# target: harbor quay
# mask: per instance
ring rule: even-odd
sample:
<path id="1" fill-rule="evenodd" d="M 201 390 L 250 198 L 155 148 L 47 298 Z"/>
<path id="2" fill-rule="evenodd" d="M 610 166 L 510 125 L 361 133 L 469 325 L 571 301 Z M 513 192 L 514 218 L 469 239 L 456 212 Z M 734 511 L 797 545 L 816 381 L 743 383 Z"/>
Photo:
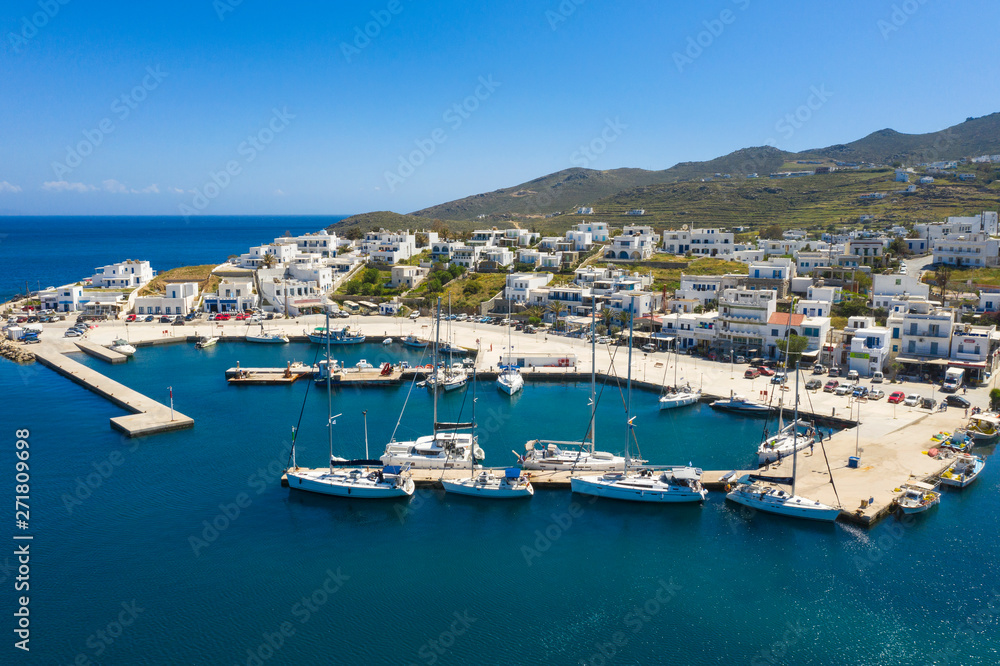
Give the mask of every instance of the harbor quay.
<path id="1" fill-rule="evenodd" d="M 841 508 L 841 518 L 869 527 L 891 513 L 900 487 L 908 482 L 934 480 L 949 464 L 926 455 L 934 435 L 961 427 L 966 421 L 963 409 L 931 410 L 888 403 L 885 399 L 863 401 L 820 391 L 800 391 L 799 417 L 813 421 L 825 438 L 798 458 L 796 475 L 799 494 Z M 168 408 L 71 359 L 72 354 L 89 353 L 112 363 L 118 360 L 98 350 L 124 336 L 141 352 L 146 347 L 168 344 L 194 344 L 201 336 L 214 335 L 223 343 L 241 342 L 247 327 L 240 322 L 212 322 L 196 320 L 180 328 L 153 323 L 102 322 L 82 338 L 62 338 L 66 323 L 47 324 L 40 343 L 32 347 L 40 362 L 134 413 L 112 420 L 112 426 L 134 436 L 193 426 L 193 420 L 175 411 L 172 421 Z M 672 384 L 676 362 L 678 379 L 703 389 L 703 402 L 738 395 L 782 405 L 790 421 L 795 381 L 783 389 L 764 378 L 743 379 L 744 366 L 667 353 L 632 350 L 633 386 L 656 392 L 667 377 Z M 543 333 L 527 334 L 516 332 L 511 340 L 511 353 L 517 357 L 570 359 L 565 367 L 525 367 L 523 372 L 526 382 L 555 381 L 590 383 L 591 347 L 587 340 Z M 336 322 L 366 334 L 374 359 L 392 362 L 394 345 L 408 334 L 431 340 L 436 322 L 425 317 L 413 321 L 396 317 L 364 316 Z M 450 321 L 452 344 L 477 353 L 469 355 L 484 380 L 494 377 L 502 355 L 508 353 L 506 327 Z M 628 347 L 611 345 L 596 348 L 596 369 L 600 382 L 624 383 L 628 372 Z M 324 317 L 315 315 L 270 322 L 268 328 L 285 333 L 291 340 L 306 341 L 305 332 L 323 324 Z M 412 471 L 417 486 L 440 486 L 440 480 L 469 474 L 467 469 Z M 534 472 L 531 480 L 538 488 L 568 488 L 571 472 Z M 882 384 L 882 389 L 939 398 L 934 384 L 909 382 Z M 757 470 L 705 470 L 702 481 L 709 490 L 725 490 L 724 476 L 735 471 L 737 475 Z M 971 388 L 965 396 L 974 406 L 987 407 L 989 386 Z M 763 471 L 774 476 L 791 476 L 792 461 L 786 458 Z M 423 369 L 392 374 L 394 384 L 405 383 Z M 656 430 L 657 424 L 641 423 L 636 427 Z M 283 372 L 281 368 L 249 369 Z M 860 459 L 856 467 L 849 464 L 852 457 Z M 385 338 L 393 338 L 392 344 L 381 345 Z"/>

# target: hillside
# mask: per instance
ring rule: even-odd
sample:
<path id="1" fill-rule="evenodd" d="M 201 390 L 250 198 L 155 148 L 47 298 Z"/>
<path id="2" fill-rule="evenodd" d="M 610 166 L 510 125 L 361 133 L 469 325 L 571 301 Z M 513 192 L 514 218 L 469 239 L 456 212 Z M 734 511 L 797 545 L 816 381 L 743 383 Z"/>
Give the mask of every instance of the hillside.
<path id="1" fill-rule="evenodd" d="M 810 150 L 805 152 L 840 161 L 865 162 L 880 164 L 891 164 L 898 161 L 908 165 L 965 157 L 974 157 L 985 154 L 1000 154 L 1000 112 L 980 117 L 968 119 L 964 122 L 940 131 L 922 134 L 904 134 L 891 129 L 882 129 L 854 142 Z"/>

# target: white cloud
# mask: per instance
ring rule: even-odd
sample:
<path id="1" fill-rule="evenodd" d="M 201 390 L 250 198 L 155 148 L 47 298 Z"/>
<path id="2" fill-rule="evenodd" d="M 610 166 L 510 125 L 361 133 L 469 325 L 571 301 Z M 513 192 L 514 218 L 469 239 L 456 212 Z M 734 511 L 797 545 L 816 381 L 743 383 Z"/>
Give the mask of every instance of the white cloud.
<path id="1" fill-rule="evenodd" d="M 20 186 L 12 184 L 7 181 L 0 181 L 0 193 L 17 193 L 22 191 L 22 188 Z"/>
<path id="2" fill-rule="evenodd" d="M 285 196 L 285 194 L 282 189 L 277 189 L 274 191 L 274 195 L 277 196 Z"/>
<path id="3" fill-rule="evenodd" d="M 160 192 L 158 186 L 154 183 L 147 187 L 139 190 L 132 189 L 131 192 L 135 194 L 159 194 Z"/>
<path id="4" fill-rule="evenodd" d="M 68 182 L 64 180 L 62 181 L 48 181 L 43 183 L 42 189 L 48 191 L 61 192 L 70 191 L 82 193 L 97 190 L 94 186 L 85 184 L 78 182 Z"/>
<path id="5" fill-rule="evenodd" d="M 128 192 L 128 190 L 124 184 L 114 179 L 108 179 L 103 181 L 103 187 L 108 192 L 119 194 Z"/>
<path id="6" fill-rule="evenodd" d="M 183 189 L 174 187 L 169 187 L 168 190 L 173 193 L 178 194 L 184 194 L 185 192 Z"/>

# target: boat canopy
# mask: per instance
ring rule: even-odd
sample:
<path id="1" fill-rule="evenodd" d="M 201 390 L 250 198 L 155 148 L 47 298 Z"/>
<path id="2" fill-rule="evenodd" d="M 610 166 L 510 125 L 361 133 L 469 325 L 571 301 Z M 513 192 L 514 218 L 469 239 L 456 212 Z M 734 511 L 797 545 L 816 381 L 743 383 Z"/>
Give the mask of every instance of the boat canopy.
<path id="1" fill-rule="evenodd" d="M 469 422 L 459 422 L 455 423 L 445 422 L 439 422 L 434 425 L 435 430 L 447 430 L 468 429 L 473 427 L 475 423 Z"/>
<path id="2" fill-rule="evenodd" d="M 793 477 L 778 477 L 755 474 L 749 474 L 748 477 L 756 481 L 769 482 L 784 485 L 792 485 L 793 481 Z"/>
<path id="3" fill-rule="evenodd" d="M 398 465 L 390 465 L 392 466 L 387 465 L 382 468 L 383 474 L 392 475 L 397 475 L 401 473 L 402 467 Z"/>
<path id="4" fill-rule="evenodd" d="M 511 468 L 506 468 L 505 473 L 506 478 L 511 479 L 516 479 L 520 477 L 523 471 L 519 468 Z"/>
<path id="5" fill-rule="evenodd" d="M 673 478 L 680 480 L 699 480 L 702 474 L 702 470 L 698 468 L 688 467 L 677 467 L 666 470 Z"/>
<path id="6" fill-rule="evenodd" d="M 1000 425 L 1000 417 L 994 415 L 980 414 L 973 417 L 972 418 L 973 421 L 981 421 L 989 423 L 995 425 Z"/>
<path id="7" fill-rule="evenodd" d="M 935 490 L 936 486 L 923 482 L 913 481 L 905 484 L 904 488 L 906 487 L 913 488 L 925 491 L 931 491 Z"/>

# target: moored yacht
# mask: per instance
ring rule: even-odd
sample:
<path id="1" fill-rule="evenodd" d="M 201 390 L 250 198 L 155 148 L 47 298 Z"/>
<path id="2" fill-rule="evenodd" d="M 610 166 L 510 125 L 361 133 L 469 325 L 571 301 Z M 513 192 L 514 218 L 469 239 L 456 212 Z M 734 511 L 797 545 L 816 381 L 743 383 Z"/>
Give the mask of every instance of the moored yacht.
<path id="1" fill-rule="evenodd" d="M 758 446 L 758 465 L 762 466 L 779 461 L 797 451 L 801 451 L 813 446 L 815 441 L 815 431 L 811 423 L 800 420 L 785 426 L 775 435 L 767 439 Z"/>
<path id="2" fill-rule="evenodd" d="M 534 490 L 526 474 L 520 468 L 507 468 L 502 475 L 497 475 L 491 470 L 481 470 L 470 478 L 456 479 L 442 479 L 441 483 L 445 491 L 450 493 L 499 499 L 529 498 L 534 495 Z"/>
<path id="3" fill-rule="evenodd" d="M 110 350 L 128 356 L 133 356 L 137 349 L 124 339 L 119 338 L 114 340 L 112 344 L 108 346 Z"/>

